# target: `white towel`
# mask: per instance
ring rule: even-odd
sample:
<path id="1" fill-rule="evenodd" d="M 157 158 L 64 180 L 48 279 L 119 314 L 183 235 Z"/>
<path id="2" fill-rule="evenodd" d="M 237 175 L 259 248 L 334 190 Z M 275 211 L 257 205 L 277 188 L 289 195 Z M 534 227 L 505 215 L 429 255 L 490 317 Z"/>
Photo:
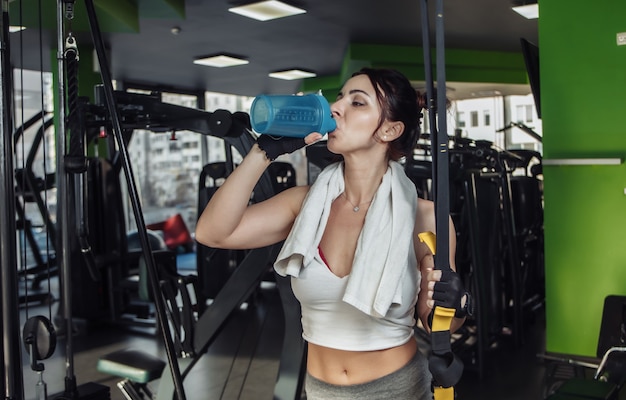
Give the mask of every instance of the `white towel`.
<path id="1" fill-rule="evenodd" d="M 417 205 L 417 194 L 415 186 L 407 177 L 402 166 L 395 161 L 391 161 L 367 213 L 363 228 L 358 240 L 354 259 L 343 301 L 372 316 L 379 318 L 385 316 L 390 306 L 395 303 L 400 305 L 401 297 L 398 288 L 408 268 L 416 268 L 416 260 L 412 250 L 414 225 Z M 331 204 L 344 190 L 343 163 L 335 163 L 324 169 L 319 175 L 307 194 L 300 212 L 274 264 L 275 271 L 283 276 L 290 275 L 297 278 L 302 267 L 309 264 L 316 253 L 329 216 Z"/>

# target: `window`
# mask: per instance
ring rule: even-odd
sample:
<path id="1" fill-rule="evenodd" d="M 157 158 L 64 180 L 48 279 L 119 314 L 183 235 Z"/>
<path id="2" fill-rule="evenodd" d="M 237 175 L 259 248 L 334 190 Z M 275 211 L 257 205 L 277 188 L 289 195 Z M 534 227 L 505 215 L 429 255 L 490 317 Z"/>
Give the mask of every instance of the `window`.
<path id="1" fill-rule="evenodd" d="M 517 105 L 519 106 L 516 106 L 516 122 L 518 122 L 523 123 L 525 119 L 525 107 L 521 105 Z"/>
<path id="2" fill-rule="evenodd" d="M 463 112 L 457 112 L 457 125 L 459 128 L 463 128 L 466 126 L 465 117 L 465 113 Z"/>
<path id="3" fill-rule="evenodd" d="M 520 105 L 516 106 L 516 118 L 517 122 L 522 123 L 528 123 L 533 121 L 533 107 L 535 107 L 531 104 L 532 105 Z"/>
<path id="4" fill-rule="evenodd" d="M 483 114 L 484 118 L 484 126 L 491 126 L 491 120 L 490 111 L 488 110 L 484 110 Z"/>
<path id="5" fill-rule="evenodd" d="M 526 105 L 526 122 L 532 122 L 533 120 L 533 106 L 531 105 Z"/>
<path id="6" fill-rule="evenodd" d="M 477 111 L 473 111 L 470 113 L 471 125 L 473 127 L 477 127 L 478 125 L 478 113 Z"/>

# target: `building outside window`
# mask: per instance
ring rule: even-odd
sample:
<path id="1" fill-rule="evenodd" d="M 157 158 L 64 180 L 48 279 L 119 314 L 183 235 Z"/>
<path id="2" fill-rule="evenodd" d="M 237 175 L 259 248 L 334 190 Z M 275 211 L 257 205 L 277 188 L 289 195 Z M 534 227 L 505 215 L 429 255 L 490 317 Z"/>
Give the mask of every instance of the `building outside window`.
<path id="1" fill-rule="evenodd" d="M 526 110 L 526 122 L 529 123 L 533 122 L 533 105 L 527 105 L 525 106 Z"/>
<path id="2" fill-rule="evenodd" d="M 471 123 L 471 127 L 477 127 L 478 125 L 478 111 L 471 111 L 470 114 Z"/>
<path id="3" fill-rule="evenodd" d="M 465 113 L 463 112 L 457 112 L 457 127 L 462 128 L 466 127 L 465 117 Z"/>
<path id="4" fill-rule="evenodd" d="M 534 115 L 533 113 L 534 105 L 530 104 L 531 105 L 526 104 L 522 105 L 516 105 L 516 121 L 520 123 L 524 123 L 526 124 L 534 122 Z"/>

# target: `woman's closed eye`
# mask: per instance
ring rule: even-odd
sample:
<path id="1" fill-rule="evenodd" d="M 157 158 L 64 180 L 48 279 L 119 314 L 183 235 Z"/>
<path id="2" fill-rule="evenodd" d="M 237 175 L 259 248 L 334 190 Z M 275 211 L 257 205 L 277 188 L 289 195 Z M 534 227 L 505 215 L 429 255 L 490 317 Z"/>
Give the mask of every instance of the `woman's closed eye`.
<path id="1" fill-rule="evenodd" d="M 359 107 L 366 106 L 370 103 L 368 98 L 365 96 L 360 92 L 354 92 L 350 97 L 350 102 L 351 106 L 355 107 Z"/>

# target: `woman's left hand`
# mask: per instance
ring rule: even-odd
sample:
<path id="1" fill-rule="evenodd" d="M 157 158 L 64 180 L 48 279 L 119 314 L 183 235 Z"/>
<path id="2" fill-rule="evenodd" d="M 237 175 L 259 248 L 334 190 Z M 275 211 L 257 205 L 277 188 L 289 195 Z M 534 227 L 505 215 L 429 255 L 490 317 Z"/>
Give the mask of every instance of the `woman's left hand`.
<path id="1" fill-rule="evenodd" d="M 443 270 L 435 270 L 431 269 L 428 273 L 428 297 L 427 304 L 431 309 L 438 305 L 439 306 L 456 310 L 455 316 L 461 318 L 466 316 L 468 311 L 466 305 L 469 299 L 469 295 L 464 288 L 462 281 L 458 274 L 451 269 Z"/>

